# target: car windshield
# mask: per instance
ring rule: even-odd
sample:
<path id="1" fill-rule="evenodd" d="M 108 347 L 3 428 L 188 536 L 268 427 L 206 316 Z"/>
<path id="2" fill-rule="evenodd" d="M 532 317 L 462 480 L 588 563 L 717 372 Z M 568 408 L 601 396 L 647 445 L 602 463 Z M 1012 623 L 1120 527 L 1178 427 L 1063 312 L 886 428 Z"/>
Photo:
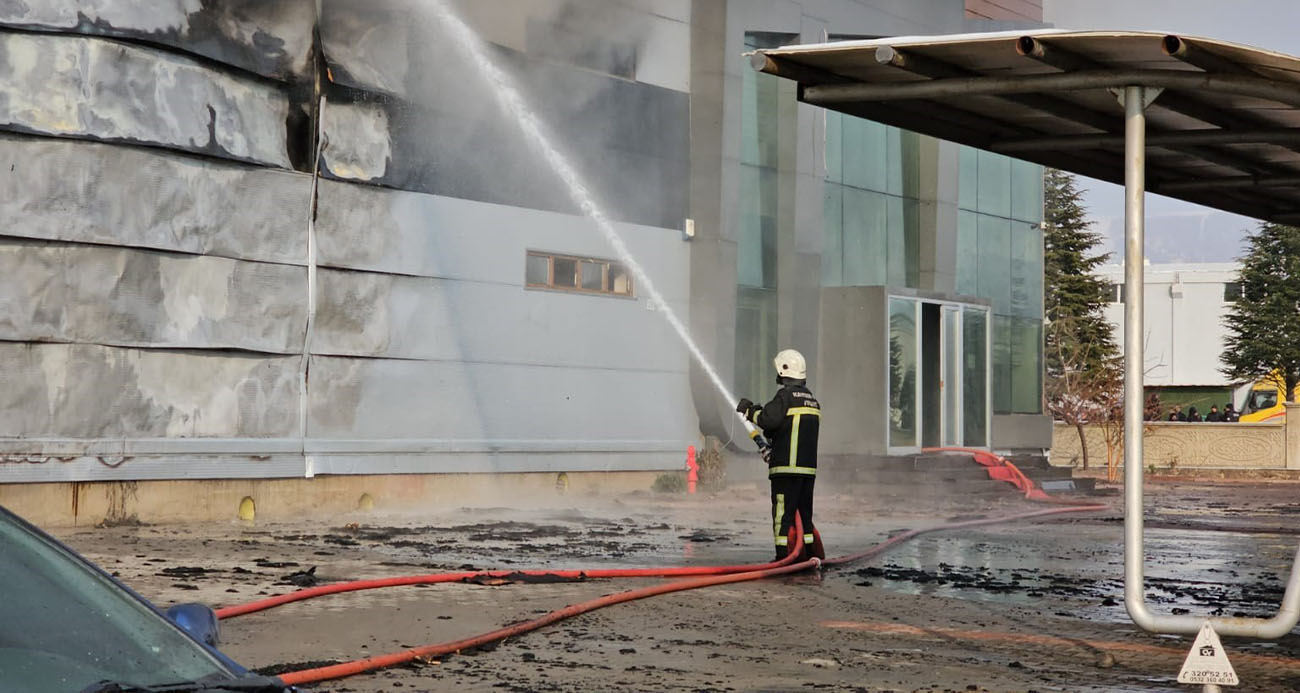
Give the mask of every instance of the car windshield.
<path id="1" fill-rule="evenodd" d="M 9 693 L 72 693 L 104 680 L 143 685 L 155 685 L 211 678 L 230 678 L 234 673 L 154 610 L 109 579 L 80 561 L 61 546 L 27 527 L 0 508 L 0 585 L 4 586 L 0 604 L 0 688 Z"/>
<path id="2" fill-rule="evenodd" d="M 1250 411 L 1259 411 L 1271 408 L 1277 406 L 1278 393 L 1273 390 L 1257 390 L 1252 393 L 1253 397 L 1248 406 Z"/>

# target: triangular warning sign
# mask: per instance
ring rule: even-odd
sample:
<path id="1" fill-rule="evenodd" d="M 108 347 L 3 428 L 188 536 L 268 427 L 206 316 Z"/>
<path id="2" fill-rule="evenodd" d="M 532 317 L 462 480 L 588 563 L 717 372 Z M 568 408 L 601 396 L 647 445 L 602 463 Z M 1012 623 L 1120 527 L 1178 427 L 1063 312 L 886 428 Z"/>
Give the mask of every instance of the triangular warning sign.
<path id="1" fill-rule="evenodd" d="M 1226 685 L 1235 686 L 1239 684 L 1238 678 L 1224 651 L 1218 636 L 1207 620 L 1203 625 L 1188 654 L 1177 679 L 1181 683 Z"/>

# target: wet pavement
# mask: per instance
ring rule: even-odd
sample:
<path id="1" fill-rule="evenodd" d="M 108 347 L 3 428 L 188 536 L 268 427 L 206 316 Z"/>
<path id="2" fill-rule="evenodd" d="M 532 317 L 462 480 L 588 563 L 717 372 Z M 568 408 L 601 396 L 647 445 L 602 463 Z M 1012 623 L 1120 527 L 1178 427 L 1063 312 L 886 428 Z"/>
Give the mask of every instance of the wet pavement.
<path id="1" fill-rule="evenodd" d="M 826 690 L 1156 691 L 1193 690 L 1173 682 L 1191 639 L 1142 633 L 1130 624 L 1122 606 L 1122 518 L 1112 511 L 925 535 L 871 561 L 780 579 L 716 587 L 612 607 L 481 651 L 322 685 L 321 690 Z M 359 515 L 324 522 L 254 525 L 124 527 L 68 531 L 61 537 L 162 605 L 186 600 L 226 606 L 316 583 L 476 568 L 592 568 L 768 561 L 766 499 L 760 489 L 740 489 L 692 499 L 640 494 L 613 499 L 565 497 L 554 510 L 458 509 L 415 518 Z M 589 581 L 552 584 L 448 584 L 337 595 L 226 621 L 223 649 L 247 665 L 271 673 L 463 637 L 596 596 L 658 581 Z M 1300 486 L 1290 484 L 1199 483 L 1183 481 L 1149 485 L 1147 595 L 1155 610 L 1176 613 L 1266 616 L 1275 610 L 1297 541 Z M 903 529 L 1040 508 L 1013 496 L 978 500 L 975 505 L 911 504 L 903 508 L 842 491 L 819 494 L 817 520 L 833 555 L 862 549 Z M 1271 644 L 1224 639 L 1246 690 L 1300 690 L 1300 637 L 1291 635 Z M 1115 508 L 1120 498 L 1113 494 L 1100 499 Z"/>

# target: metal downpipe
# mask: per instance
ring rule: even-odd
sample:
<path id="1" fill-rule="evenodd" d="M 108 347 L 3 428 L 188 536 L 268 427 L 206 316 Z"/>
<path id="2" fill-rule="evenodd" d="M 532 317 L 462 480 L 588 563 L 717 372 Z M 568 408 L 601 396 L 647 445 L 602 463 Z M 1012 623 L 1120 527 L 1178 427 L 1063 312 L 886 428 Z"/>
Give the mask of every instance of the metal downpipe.
<path id="1" fill-rule="evenodd" d="M 1125 607 L 1134 623 L 1145 630 L 1158 633 L 1196 634 L 1207 619 L 1219 634 L 1274 639 L 1289 633 L 1300 618 L 1300 547 L 1296 553 L 1279 612 L 1270 619 L 1227 617 L 1206 618 L 1193 615 L 1157 615 L 1152 613 L 1145 602 L 1144 588 L 1143 461 L 1144 391 L 1144 221 L 1146 123 L 1144 114 L 1146 90 L 1140 86 L 1124 87 L 1125 127 L 1125 280 L 1124 409 Z"/>

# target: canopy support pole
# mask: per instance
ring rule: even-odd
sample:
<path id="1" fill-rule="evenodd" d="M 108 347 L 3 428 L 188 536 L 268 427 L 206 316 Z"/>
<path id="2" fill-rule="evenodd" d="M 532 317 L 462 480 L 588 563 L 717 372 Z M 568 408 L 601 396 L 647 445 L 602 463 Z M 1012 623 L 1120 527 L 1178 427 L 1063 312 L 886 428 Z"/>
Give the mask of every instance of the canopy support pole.
<path id="1" fill-rule="evenodd" d="M 1148 609 L 1144 593 L 1143 498 L 1144 352 L 1144 269 L 1146 108 L 1149 95 L 1143 86 L 1128 86 L 1123 89 L 1121 100 L 1125 108 L 1125 322 L 1123 411 L 1124 415 L 1125 607 L 1134 623 L 1147 631 L 1159 633 L 1196 634 L 1206 619 L 1192 615 L 1155 615 Z M 1279 612 L 1271 618 L 1216 617 L 1207 619 L 1219 634 L 1274 639 L 1289 633 L 1300 619 L 1300 551 L 1298 547 Z"/>

